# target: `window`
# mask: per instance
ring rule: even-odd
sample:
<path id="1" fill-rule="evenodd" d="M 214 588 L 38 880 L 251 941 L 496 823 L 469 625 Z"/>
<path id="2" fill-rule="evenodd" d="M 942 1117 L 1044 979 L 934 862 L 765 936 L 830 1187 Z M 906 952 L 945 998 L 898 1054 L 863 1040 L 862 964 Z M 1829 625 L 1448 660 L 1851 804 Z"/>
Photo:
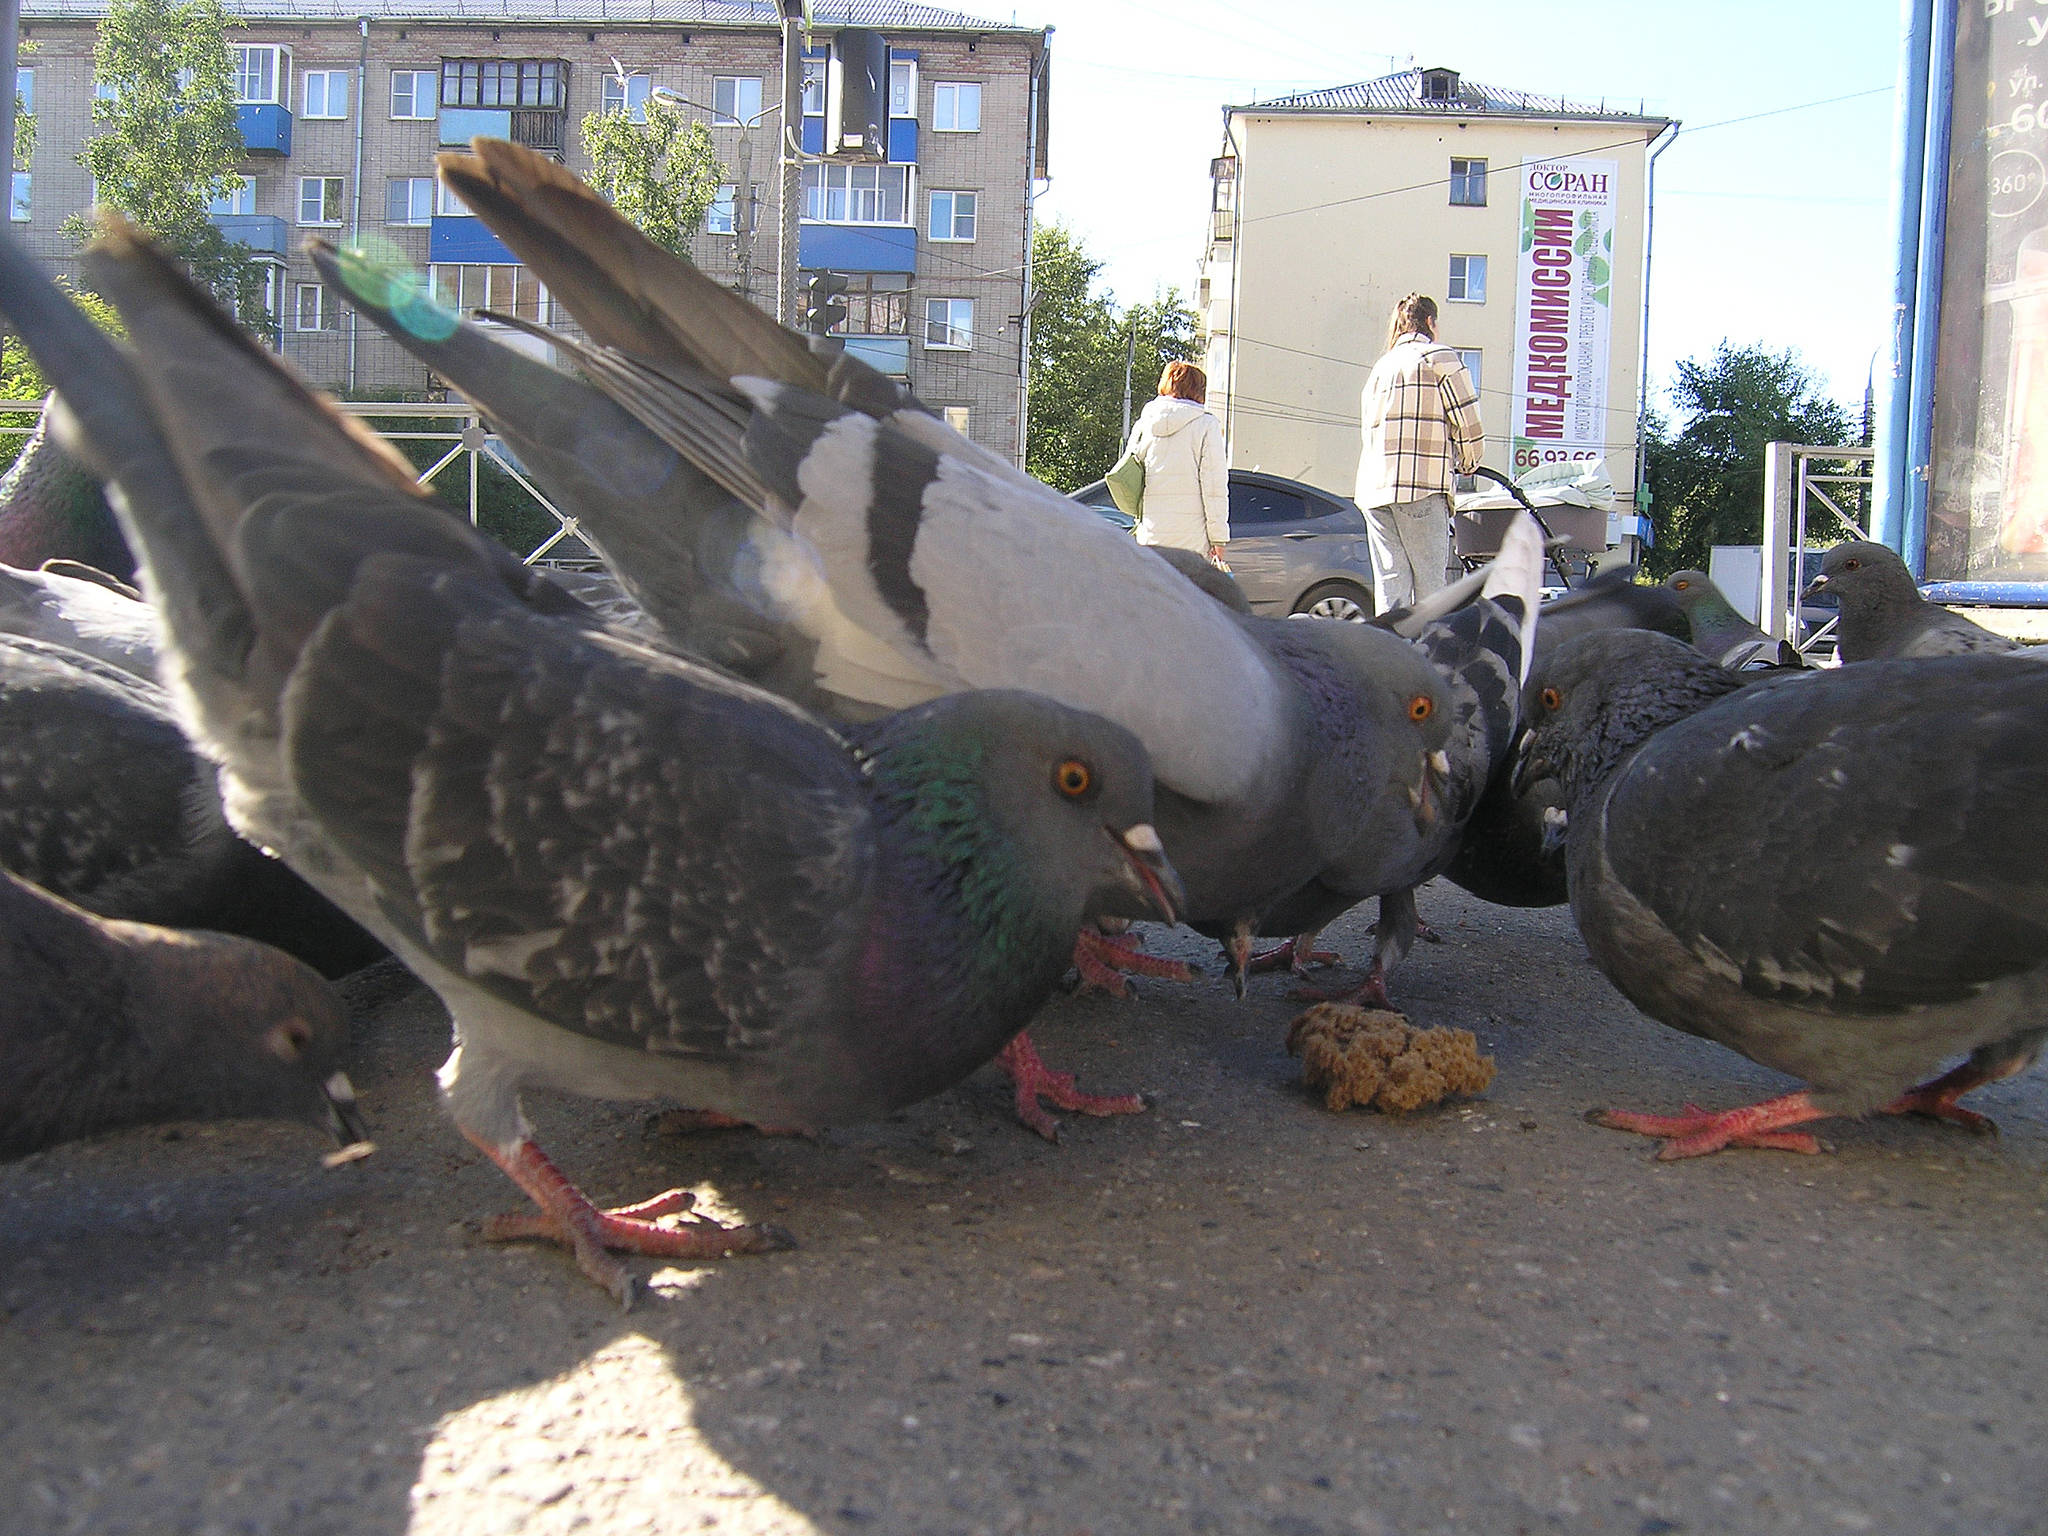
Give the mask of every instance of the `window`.
<path id="1" fill-rule="evenodd" d="M 95 102 L 116 102 L 120 98 L 120 87 L 115 82 L 95 80 L 93 92 Z"/>
<path id="2" fill-rule="evenodd" d="M 1232 479 L 1228 492 L 1228 520 L 1232 530 L 1260 525 L 1273 525 L 1302 522 L 1329 509 L 1324 507 L 1313 507 L 1302 494 L 1254 482 Z"/>
<path id="3" fill-rule="evenodd" d="M 804 58 L 803 63 L 802 102 L 801 110 L 804 116 L 822 116 L 825 112 L 827 59 L 822 58 Z"/>
<path id="4" fill-rule="evenodd" d="M 472 211 L 445 182 L 437 182 L 435 196 L 435 213 L 442 216 L 473 216 Z"/>
<path id="5" fill-rule="evenodd" d="M 246 104 L 285 104 L 288 95 L 289 53 L 281 47 L 272 45 L 240 45 L 231 48 L 237 101 Z"/>
<path id="6" fill-rule="evenodd" d="M 936 298 L 925 301 L 926 319 L 925 345 L 927 349 L 966 350 L 971 347 L 973 336 L 973 301 L 969 299 Z"/>
<path id="7" fill-rule="evenodd" d="M 411 178 L 393 178 L 387 181 L 386 223 L 393 225 L 416 226 L 428 224 L 435 209 L 435 182 L 432 177 Z"/>
<path id="8" fill-rule="evenodd" d="M 713 88 L 713 124 L 727 126 L 754 126 L 761 117 L 762 81 L 756 77 L 727 77 L 714 77 Z"/>
<path id="9" fill-rule="evenodd" d="M 933 129 L 942 132 L 977 132 L 981 125 L 981 85 L 977 83 L 936 83 L 934 89 Z"/>
<path id="10" fill-rule="evenodd" d="M 514 265 L 458 264 L 433 264 L 429 270 L 434 297 L 445 306 L 460 311 L 487 309 L 543 324 L 550 324 L 550 308 L 546 289 L 526 267 Z"/>
<path id="11" fill-rule="evenodd" d="M 1234 239 L 1238 161 L 1233 155 L 1212 159 L 1210 166 L 1212 181 L 1212 238 L 1218 241 L 1225 241 Z"/>
<path id="12" fill-rule="evenodd" d="M 253 178 L 245 177 L 232 178 L 232 184 L 224 194 L 211 200 L 208 207 L 209 215 L 228 216 L 249 215 L 255 213 L 255 186 Z"/>
<path id="13" fill-rule="evenodd" d="M 935 191 L 931 193 L 930 208 L 929 238 L 935 241 L 972 241 L 975 237 L 977 193 L 962 191 Z"/>
<path id="14" fill-rule="evenodd" d="M 805 199 L 803 216 L 814 221 L 856 223 L 905 223 L 909 221 L 909 165 L 846 165 L 825 163 L 806 165 L 803 169 Z"/>
<path id="15" fill-rule="evenodd" d="M 303 116 L 309 119 L 345 119 L 348 114 L 348 93 L 350 72 L 346 70 L 303 71 Z"/>
<path id="16" fill-rule="evenodd" d="M 730 235 L 737 233 L 736 205 L 738 188 L 736 184 L 721 184 L 705 216 L 704 229 L 707 234 Z"/>
<path id="17" fill-rule="evenodd" d="M 1487 161 L 1483 159 L 1469 159 L 1453 158 L 1450 163 L 1449 202 L 1455 206 L 1487 206 Z"/>
<path id="18" fill-rule="evenodd" d="M 325 296 L 323 286 L 317 283 L 301 283 L 296 286 L 294 328 L 300 332 L 316 332 L 328 330 L 328 311 L 324 301 Z"/>
<path id="19" fill-rule="evenodd" d="M 1446 298 L 1452 301 L 1482 303 L 1486 300 L 1486 275 L 1487 257 L 1483 255 L 1451 255 Z"/>
<path id="20" fill-rule="evenodd" d="M 339 226 L 344 220 L 344 177 L 300 177 L 299 182 L 299 225 Z"/>
<path id="21" fill-rule="evenodd" d="M 1477 349 L 1457 349 L 1457 355 L 1470 377 L 1475 392 L 1483 391 L 1482 374 L 1483 352 Z"/>
<path id="22" fill-rule="evenodd" d="M 842 324 L 834 328 L 836 334 L 878 336 L 908 336 L 909 274 L 869 273 L 851 273 L 842 297 L 847 313 Z"/>
<path id="23" fill-rule="evenodd" d="M 625 112 L 632 123 L 645 123 L 646 109 L 653 85 L 651 74 L 635 73 L 622 76 L 617 72 L 608 72 L 602 77 L 601 112 L 608 113 Z"/>
<path id="24" fill-rule="evenodd" d="M 17 71 L 16 83 L 17 105 L 17 115 L 25 115 L 34 113 L 34 70 L 30 67 L 19 67 Z"/>
<path id="25" fill-rule="evenodd" d="M 432 71 L 392 69 L 390 80 L 390 117 L 396 120 L 428 120 L 435 116 L 435 76 Z"/>
<path id="26" fill-rule="evenodd" d="M 542 108 L 560 110 L 565 106 L 565 66 L 560 60 L 443 60 L 440 101 L 443 106 L 477 108 Z"/>
<path id="27" fill-rule="evenodd" d="M 29 221 L 31 206 L 31 172 L 15 171 L 12 176 L 9 217 L 12 222 L 24 223 Z"/>
<path id="28" fill-rule="evenodd" d="M 911 59 L 892 59 L 890 66 L 890 93 L 889 116 L 915 118 L 917 114 L 917 63 Z"/>
<path id="29" fill-rule="evenodd" d="M 947 406 L 942 408 L 942 415 L 946 425 L 963 437 L 969 435 L 970 408 L 962 406 Z"/>

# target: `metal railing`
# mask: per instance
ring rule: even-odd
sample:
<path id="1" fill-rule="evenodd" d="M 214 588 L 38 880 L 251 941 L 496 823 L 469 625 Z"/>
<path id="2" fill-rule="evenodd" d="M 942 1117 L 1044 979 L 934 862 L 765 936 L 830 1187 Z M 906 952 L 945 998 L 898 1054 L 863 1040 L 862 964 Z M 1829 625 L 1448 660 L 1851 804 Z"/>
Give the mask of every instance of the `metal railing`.
<path id="1" fill-rule="evenodd" d="M 1847 527 L 1868 538 L 1866 524 L 1844 504 L 1853 501 L 1870 507 L 1875 448 L 1774 442 L 1766 446 L 1763 503 L 1762 568 L 1758 623 L 1772 638 L 1789 641 L 1803 653 L 1832 639 L 1837 621 L 1832 618 L 1807 635 L 1798 617 L 1798 592 L 1809 577 L 1803 565 L 1811 510 L 1822 506 Z"/>
<path id="2" fill-rule="evenodd" d="M 447 403 L 335 401 L 346 414 L 370 420 L 372 431 L 401 449 L 415 443 L 444 445 L 416 475 L 419 484 L 445 490 L 444 474 L 460 464 L 467 486 L 458 492 L 473 526 L 481 526 L 484 466 L 487 461 L 555 522 L 554 532 L 520 556 L 524 564 L 588 564 L 592 558 L 584 545 L 571 545 L 572 552 L 555 553 L 563 543 L 580 533 L 576 517 L 561 511 L 531 482 L 514 455 L 468 403 L 454 396 Z M 0 402 L 0 443 L 26 438 L 40 421 L 42 402 Z"/>

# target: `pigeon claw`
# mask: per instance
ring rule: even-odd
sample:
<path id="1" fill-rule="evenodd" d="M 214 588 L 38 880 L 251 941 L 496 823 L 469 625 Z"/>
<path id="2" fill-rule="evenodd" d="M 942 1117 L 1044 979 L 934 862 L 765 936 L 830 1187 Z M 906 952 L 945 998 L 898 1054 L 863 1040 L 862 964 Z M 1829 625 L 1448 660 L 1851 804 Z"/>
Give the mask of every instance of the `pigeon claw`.
<path id="1" fill-rule="evenodd" d="M 1185 963 L 1146 954 L 1137 935 L 1128 933 L 1111 934 L 1089 925 L 1078 933 L 1071 961 L 1080 979 L 1078 990 L 1098 989 L 1118 998 L 1132 998 L 1135 990 L 1124 980 L 1125 975 L 1151 976 L 1181 982 L 1193 981 L 1195 972 Z"/>
<path id="2" fill-rule="evenodd" d="M 1961 1107 L 1956 1101 L 1966 1092 L 2022 1069 L 2032 1060 L 2031 1054 L 2010 1055 L 1981 1064 L 1975 1056 L 1940 1077 L 1911 1089 L 1879 1111 L 1891 1115 L 1915 1114 L 1957 1125 L 1979 1135 L 1998 1136 L 1998 1124 L 1986 1115 Z"/>
<path id="3" fill-rule="evenodd" d="M 1255 974 L 1285 970 L 1297 976 L 1304 975 L 1312 967 L 1335 967 L 1343 964 L 1343 957 L 1335 952 L 1318 950 L 1313 947 L 1314 934 L 1306 934 L 1288 940 L 1273 948 L 1250 955 L 1244 968 L 1247 972 Z"/>
<path id="4" fill-rule="evenodd" d="M 1291 1000 L 1310 1003 L 1327 1002 L 1397 1012 L 1387 988 L 1384 965 L 1375 957 L 1364 979 L 1351 988 L 1296 988 L 1289 994 Z"/>
<path id="5" fill-rule="evenodd" d="M 1137 1094 L 1110 1096 L 1087 1094 L 1078 1089 L 1075 1074 L 1051 1071 L 1043 1062 L 1027 1032 L 1020 1032 L 995 1058 L 996 1064 L 1011 1077 L 1015 1086 L 1015 1113 L 1025 1126 L 1054 1144 L 1060 1140 L 1059 1124 L 1041 1106 L 1041 1099 L 1060 1110 L 1098 1116 L 1144 1113 L 1148 1106 L 1143 1097 Z"/>
<path id="6" fill-rule="evenodd" d="M 1664 1139 L 1657 1155 L 1660 1162 L 1702 1156 L 1733 1146 L 1818 1155 L 1824 1147 L 1811 1133 L 1789 1131 L 1788 1127 L 1828 1117 L 1829 1112 L 1813 1106 L 1809 1093 L 1802 1091 L 1752 1105 L 1715 1114 L 1688 1103 L 1681 1115 L 1667 1116 L 1616 1110 L 1592 1110 L 1585 1117 L 1595 1125 Z"/>

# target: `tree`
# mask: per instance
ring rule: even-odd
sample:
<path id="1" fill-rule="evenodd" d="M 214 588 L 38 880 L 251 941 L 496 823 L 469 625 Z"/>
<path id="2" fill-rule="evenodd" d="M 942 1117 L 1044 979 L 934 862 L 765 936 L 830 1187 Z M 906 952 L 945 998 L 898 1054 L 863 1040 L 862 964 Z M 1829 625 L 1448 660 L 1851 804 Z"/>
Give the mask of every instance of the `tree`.
<path id="1" fill-rule="evenodd" d="M 652 95 L 645 103 L 644 122 L 636 123 L 626 111 L 594 112 L 583 117 L 580 134 L 592 164 L 591 181 L 623 215 L 658 245 L 688 260 L 687 243 L 698 233 L 725 177 L 709 132 L 701 121 L 685 120 L 678 108 Z"/>
<path id="2" fill-rule="evenodd" d="M 1682 425 L 1674 436 L 1664 418 L 1653 414 L 1645 424 L 1646 474 L 1654 495 L 1656 539 L 1646 561 L 1652 574 L 1661 577 L 1681 569 L 1707 569 L 1714 544 L 1756 544 L 1761 541 L 1765 444 L 1774 441 L 1837 445 L 1851 440 L 1850 412 L 1826 396 L 1819 376 L 1801 364 L 1794 351 L 1774 352 L 1760 346 L 1732 347 L 1724 340 L 1710 361 L 1681 360 L 1671 394 Z M 1821 507 L 1818 522 L 1809 521 L 1809 535 L 1826 541 L 1849 535 L 1850 530 Z"/>
<path id="3" fill-rule="evenodd" d="M 98 30 L 94 54 L 95 83 L 102 91 L 93 104 L 93 121 L 105 130 L 88 139 L 78 159 L 94 176 L 98 203 L 113 208 L 156 238 L 251 328 L 268 332 L 272 324 L 263 305 L 263 268 L 242 244 L 227 240 L 208 219 L 208 204 L 234 188 L 245 151 L 237 119 L 233 63 L 224 37 L 229 23 L 219 0 L 113 0 Z M 65 232 L 82 243 L 94 233 L 89 218 L 74 215 Z"/>
<path id="4" fill-rule="evenodd" d="M 1054 223 L 1034 229 L 1026 469 L 1057 489 L 1072 490 L 1104 475 L 1122 451 L 1122 407 L 1126 359 L 1135 335 L 1135 357 L 1130 368 L 1134 414 L 1150 397 L 1166 362 L 1192 359 L 1198 352 L 1197 318 L 1174 287 L 1119 314 L 1113 294 L 1093 292 L 1102 263 L 1089 257 L 1073 233 Z"/>

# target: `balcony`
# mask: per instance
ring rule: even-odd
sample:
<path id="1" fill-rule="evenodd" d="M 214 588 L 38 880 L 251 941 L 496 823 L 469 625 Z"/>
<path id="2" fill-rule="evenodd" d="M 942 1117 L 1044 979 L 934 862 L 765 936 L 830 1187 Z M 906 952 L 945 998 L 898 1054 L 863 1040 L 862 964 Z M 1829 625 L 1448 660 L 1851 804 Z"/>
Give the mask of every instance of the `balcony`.
<path id="1" fill-rule="evenodd" d="M 247 154 L 289 156 L 292 148 L 293 113 L 287 107 L 277 103 L 239 103 L 236 108 L 238 126 Z"/>
<path id="2" fill-rule="evenodd" d="M 283 258 L 289 255 L 287 224 L 283 218 L 273 215 L 249 214 L 211 214 L 210 221 L 228 241 L 242 244 L 252 254 L 266 254 Z"/>
<path id="3" fill-rule="evenodd" d="M 515 265 L 519 260 L 479 217 L 467 216 L 435 215 L 429 223 L 428 259 L 429 263 Z"/>
<path id="4" fill-rule="evenodd" d="M 918 231 L 912 225 L 819 223 L 803 220 L 799 233 L 799 266 L 806 270 L 827 270 L 849 272 L 915 273 Z"/>

